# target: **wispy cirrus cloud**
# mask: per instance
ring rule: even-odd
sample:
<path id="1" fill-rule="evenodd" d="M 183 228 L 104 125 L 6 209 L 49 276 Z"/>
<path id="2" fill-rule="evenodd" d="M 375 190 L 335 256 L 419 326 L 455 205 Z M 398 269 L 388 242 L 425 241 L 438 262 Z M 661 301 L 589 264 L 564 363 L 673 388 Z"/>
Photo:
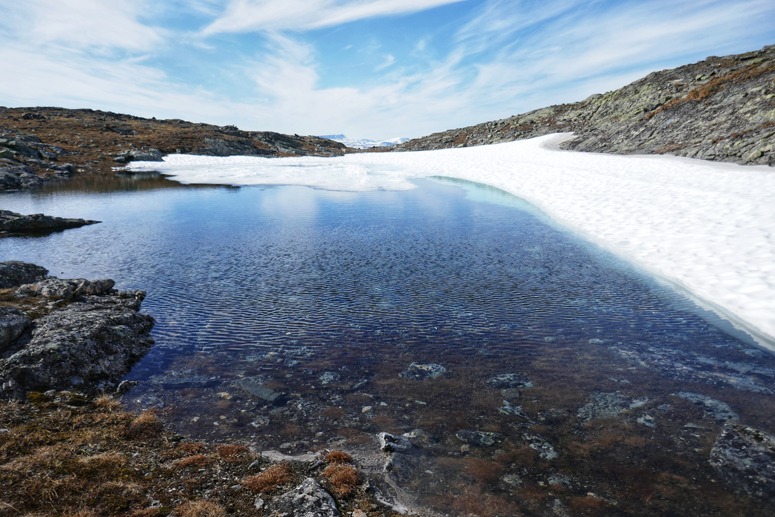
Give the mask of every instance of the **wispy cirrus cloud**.
<path id="1" fill-rule="evenodd" d="M 364 19 L 413 13 L 448 4 L 457 3 L 465 0 L 285 0 L 281 2 L 274 0 L 230 0 L 223 14 L 203 30 L 204 35 L 234 32 L 247 32 L 269 30 L 293 30 L 297 31 L 330 27 Z"/>
<path id="2" fill-rule="evenodd" d="M 137 52 L 152 50 L 166 39 L 167 31 L 159 27 L 154 27 L 140 19 L 152 9 L 153 2 L 146 0 L 112 0 L 108 2 L 100 0 L 27 0 L 23 2 L 7 2 L 0 20 L 0 28 L 6 33 L 26 42 L 29 46 L 44 47 L 51 45 L 85 51 L 102 52 L 119 50 Z"/>

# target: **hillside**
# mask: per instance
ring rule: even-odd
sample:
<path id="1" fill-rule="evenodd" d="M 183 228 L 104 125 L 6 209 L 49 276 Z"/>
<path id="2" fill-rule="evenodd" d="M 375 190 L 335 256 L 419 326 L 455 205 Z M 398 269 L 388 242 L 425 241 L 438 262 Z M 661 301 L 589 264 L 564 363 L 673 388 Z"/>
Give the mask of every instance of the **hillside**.
<path id="1" fill-rule="evenodd" d="M 311 136 L 286 135 L 272 132 L 242 131 L 233 126 L 219 126 L 175 120 L 159 120 L 85 109 L 74 110 L 59 108 L 0 108 L 0 191 L 34 186 L 47 178 L 67 176 L 111 173 L 113 167 L 134 159 L 160 159 L 162 155 L 176 153 L 215 155 L 288 156 L 303 155 L 332 156 L 344 154 L 345 145 L 325 139 Z"/>
<path id="2" fill-rule="evenodd" d="M 591 97 L 577 103 L 552 106 L 504 119 L 437 133 L 403 143 L 394 149 L 405 151 L 483 145 L 533 137 L 556 132 L 573 132 L 578 136 L 562 145 L 566 149 L 623 154 L 666 154 L 747 164 L 775 164 L 775 46 L 767 46 L 761 50 L 727 57 L 710 57 L 698 63 L 653 73 L 620 89 Z"/>

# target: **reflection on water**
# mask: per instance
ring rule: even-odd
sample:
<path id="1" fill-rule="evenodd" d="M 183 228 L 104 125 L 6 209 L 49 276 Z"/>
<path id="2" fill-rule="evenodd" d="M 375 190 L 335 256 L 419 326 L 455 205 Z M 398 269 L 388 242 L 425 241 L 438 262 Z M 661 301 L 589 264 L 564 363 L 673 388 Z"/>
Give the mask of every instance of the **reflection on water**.
<path id="1" fill-rule="evenodd" d="M 157 345 L 129 376 L 140 383 L 127 397 L 133 408 L 160 407 L 175 429 L 199 437 L 250 441 L 262 449 L 278 448 L 288 453 L 337 447 L 352 451 L 365 463 L 379 458 L 376 433 L 409 434 L 414 448 L 393 458 L 388 479 L 405 492 L 404 501 L 452 515 L 580 514 L 741 513 L 755 514 L 768 506 L 721 485 L 707 458 L 723 425 L 736 420 L 773 433 L 775 361 L 771 355 L 708 323 L 693 304 L 549 223 L 525 203 L 498 190 L 452 180 L 418 181 L 415 191 L 347 193 L 296 187 L 248 188 L 160 188 L 175 184 L 156 178 L 152 186 L 129 182 L 122 190 L 66 191 L 0 197 L 8 208 L 103 220 L 102 224 L 37 239 L 13 238 L 0 242 L 1 257 L 36 262 L 65 277 L 113 277 L 121 286 L 148 290 L 144 309 L 155 316 Z"/>

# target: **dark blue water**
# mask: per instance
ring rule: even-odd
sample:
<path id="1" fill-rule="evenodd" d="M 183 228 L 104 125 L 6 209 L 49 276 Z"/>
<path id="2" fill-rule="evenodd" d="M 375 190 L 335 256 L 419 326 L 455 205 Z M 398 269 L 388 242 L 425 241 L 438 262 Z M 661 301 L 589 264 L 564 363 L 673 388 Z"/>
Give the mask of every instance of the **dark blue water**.
<path id="1" fill-rule="evenodd" d="M 156 317 L 156 346 L 128 377 L 140 383 L 127 397 L 133 408 L 160 407 L 174 427 L 196 436 L 253 440 L 261 447 L 298 451 L 323 447 L 368 448 L 376 431 L 400 433 L 420 428 L 436 438 L 435 455 L 465 462 L 470 453 L 454 435 L 461 429 L 491 430 L 507 437 L 498 450 L 474 451 L 477 461 L 491 461 L 504 480 L 513 466 L 529 485 L 547 474 L 543 468 L 520 466 L 517 453 L 526 447 L 526 430 L 538 425 L 567 460 L 551 471 L 579 472 L 577 453 L 566 443 L 578 439 L 577 411 L 596 393 L 618 393 L 630 400 L 648 401 L 626 412 L 630 421 L 658 415 L 660 406 L 677 407 L 675 392 L 691 390 L 722 401 L 753 424 L 772 430 L 773 357 L 734 333 L 731 327 L 678 294 L 551 223 L 524 202 L 489 187 L 448 180 L 422 180 L 413 191 L 351 193 L 316 190 L 304 187 L 181 188 L 162 182 L 149 188 L 102 192 L 66 191 L 1 196 L 2 208 L 102 220 L 101 224 L 39 238 L 0 239 L 0 259 L 35 262 L 61 277 L 114 278 L 120 288 L 142 288 L 148 293 L 143 309 Z M 446 487 L 466 482 L 465 464 L 437 466 Z M 410 364 L 440 364 L 446 371 L 440 378 L 412 379 Z M 529 380 L 532 387 L 493 387 L 486 380 L 510 372 Z M 478 487 L 498 498 L 512 490 L 502 483 Z M 425 503 L 450 511 L 424 482 Z M 660 419 L 665 430 L 684 424 L 664 411 Z M 635 434 L 654 433 L 653 427 L 633 423 Z M 524 418 L 500 409 L 519 404 Z M 553 432 L 543 428 L 554 417 Z"/>

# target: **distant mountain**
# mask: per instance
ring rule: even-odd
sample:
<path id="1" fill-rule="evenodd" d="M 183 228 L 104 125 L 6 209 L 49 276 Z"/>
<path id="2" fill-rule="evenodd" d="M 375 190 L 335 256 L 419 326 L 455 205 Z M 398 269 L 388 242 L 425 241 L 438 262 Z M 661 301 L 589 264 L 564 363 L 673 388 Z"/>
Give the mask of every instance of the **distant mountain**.
<path id="1" fill-rule="evenodd" d="M 387 140 L 357 139 L 349 138 L 342 134 L 334 134 L 332 135 L 321 135 L 321 138 L 329 139 L 343 144 L 354 149 L 368 149 L 376 147 L 391 147 L 400 144 L 409 140 L 409 138 L 395 138 Z"/>
<path id="2" fill-rule="evenodd" d="M 482 145 L 533 137 L 556 132 L 574 132 L 577 137 L 562 144 L 565 149 L 622 154 L 668 154 L 712 160 L 775 166 L 775 44 L 753 52 L 723 57 L 710 57 L 703 61 L 673 69 L 656 72 L 615 91 L 591 96 L 582 102 L 552 106 L 504 119 L 446 131 L 411 140 L 395 147 L 394 151 L 424 150 Z"/>

